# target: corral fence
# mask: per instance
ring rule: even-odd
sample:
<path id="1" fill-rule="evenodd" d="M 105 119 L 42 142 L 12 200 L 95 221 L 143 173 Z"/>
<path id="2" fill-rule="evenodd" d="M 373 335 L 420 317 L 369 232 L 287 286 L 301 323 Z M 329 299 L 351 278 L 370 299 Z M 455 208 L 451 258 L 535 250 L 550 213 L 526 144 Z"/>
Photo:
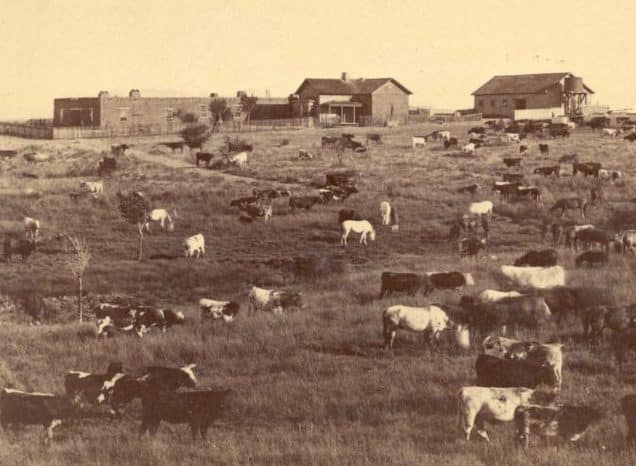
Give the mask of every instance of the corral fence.
<path id="1" fill-rule="evenodd" d="M 0 122 L 0 134 L 36 139 L 53 139 L 53 127 L 47 126 L 36 125 L 16 123 L 8 123 Z"/>

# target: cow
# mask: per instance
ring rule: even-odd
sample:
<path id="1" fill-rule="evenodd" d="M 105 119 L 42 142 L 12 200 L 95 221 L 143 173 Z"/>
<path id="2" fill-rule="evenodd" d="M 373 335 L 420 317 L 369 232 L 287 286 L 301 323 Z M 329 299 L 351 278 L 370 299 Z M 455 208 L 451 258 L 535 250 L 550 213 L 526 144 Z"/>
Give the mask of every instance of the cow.
<path id="1" fill-rule="evenodd" d="M 604 416 L 601 411 L 596 408 L 585 406 L 575 406 L 567 405 L 555 407 L 549 407 L 528 404 L 519 406 L 515 409 L 514 418 L 519 445 L 526 449 L 529 445 L 530 433 L 537 434 L 543 437 L 558 437 L 566 441 L 576 442 L 592 424 L 598 423 Z"/>
<path id="2" fill-rule="evenodd" d="M 519 148 L 519 152 L 520 154 L 524 154 L 527 153 L 528 149 L 528 146 L 526 145 L 520 145 Z"/>
<path id="3" fill-rule="evenodd" d="M 382 201 L 380 204 L 380 211 L 382 219 L 382 225 L 390 225 L 391 209 L 392 211 L 391 206 L 389 202 L 387 201 Z"/>
<path id="4" fill-rule="evenodd" d="M 321 201 L 321 198 L 317 196 L 305 196 L 299 197 L 291 196 L 289 199 L 289 209 L 292 213 L 297 209 L 301 209 L 310 210 L 313 206 Z"/>
<path id="5" fill-rule="evenodd" d="M 629 250 L 633 256 L 636 248 L 636 230 L 622 230 L 615 235 L 614 240 L 620 244 L 622 249 L 622 252 L 625 253 Z"/>
<path id="6" fill-rule="evenodd" d="M 480 216 L 484 215 L 488 218 L 492 218 L 493 207 L 493 203 L 490 201 L 482 201 L 480 202 L 475 202 L 471 203 L 468 210 L 469 214 L 474 215 Z"/>
<path id="7" fill-rule="evenodd" d="M 589 229 L 595 229 L 594 225 L 590 224 L 582 224 L 580 225 L 572 225 L 566 228 L 563 233 L 564 240 L 566 245 L 569 248 L 574 246 L 575 241 L 577 234 L 581 231 Z"/>
<path id="8" fill-rule="evenodd" d="M 563 344 L 559 343 L 542 343 L 516 340 L 510 338 L 494 336 L 487 336 L 483 341 L 481 347 L 483 353 L 500 358 L 507 359 L 516 359 L 526 360 L 539 365 L 548 365 L 553 369 L 556 380 L 556 388 L 560 391 L 562 384 L 563 350 Z"/>
<path id="9" fill-rule="evenodd" d="M 233 207 L 237 207 L 241 210 L 245 210 L 248 206 L 252 205 L 257 204 L 259 200 L 258 197 L 254 196 L 248 196 L 250 197 L 245 197 L 234 199 L 230 202 L 230 206 Z"/>
<path id="10" fill-rule="evenodd" d="M 636 133 L 632 133 L 624 137 L 624 139 L 630 142 L 632 142 L 636 141 Z"/>
<path id="11" fill-rule="evenodd" d="M 330 146 L 331 147 L 335 147 L 339 140 L 340 139 L 336 136 L 322 136 L 321 139 L 321 147 L 326 147 Z"/>
<path id="12" fill-rule="evenodd" d="M 130 323 L 126 324 L 122 322 L 115 322 L 111 317 L 107 316 L 108 317 L 96 319 L 96 337 L 99 338 L 103 336 L 106 337 L 112 337 L 118 334 L 129 334 L 136 333 L 139 337 L 143 336 L 136 327 L 134 317 Z"/>
<path id="13" fill-rule="evenodd" d="M 209 317 L 215 320 L 222 318 L 225 322 L 232 322 L 240 310 L 240 304 L 233 301 L 220 301 L 207 298 L 201 298 L 199 301 L 201 320 L 205 318 Z"/>
<path id="14" fill-rule="evenodd" d="M 474 143 L 469 143 L 463 146 L 462 147 L 462 153 L 467 155 L 474 156 L 477 148 L 477 145 Z"/>
<path id="15" fill-rule="evenodd" d="M 545 250 L 532 250 L 514 261 L 514 266 L 520 267 L 522 266 L 545 267 L 555 266 L 557 263 L 557 252 L 553 249 L 549 249 Z"/>
<path id="16" fill-rule="evenodd" d="M 246 213 L 247 217 L 250 221 L 256 218 L 264 218 L 264 223 L 268 223 L 271 219 L 273 215 L 273 208 L 271 204 L 266 205 L 248 205 L 242 210 Z"/>
<path id="17" fill-rule="evenodd" d="M 598 177 L 599 170 L 601 169 L 601 163 L 595 162 L 582 162 L 584 163 L 572 162 L 573 172 L 573 176 L 577 175 L 578 172 L 582 173 L 586 177 L 589 175 L 596 177 Z"/>
<path id="18" fill-rule="evenodd" d="M 170 391 L 147 389 L 142 393 L 142 421 L 139 431 L 140 438 L 147 430 L 154 437 L 162 420 L 175 424 L 181 424 L 185 423 L 190 425 L 193 440 L 197 440 L 197 433 L 202 439 L 206 439 L 208 427 L 222 415 L 228 397 L 233 390 L 206 390 L 174 393 Z"/>
<path id="19" fill-rule="evenodd" d="M 177 142 L 169 142 L 161 143 L 161 145 L 165 145 L 166 147 L 170 148 L 173 153 L 178 149 L 182 152 L 183 152 L 183 148 L 185 144 L 185 142 L 181 141 Z"/>
<path id="20" fill-rule="evenodd" d="M 98 194 L 103 193 L 104 185 L 102 180 L 98 181 L 82 181 L 79 183 L 79 187 L 82 191 L 93 194 Z"/>
<path id="21" fill-rule="evenodd" d="M 111 145 L 111 152 L 112 154 L 117 156 L 122 155 L 124 155 L 126 151 L 131 147 L 126 144 L 119 144 L 115 145 Z"/>
<path id="22" fill-rule="evenodd" d="M 299 161 L 306 160 L 312 160 L 313 158 L 313 154 L 312 154 L 306 150 L 303 149 L 299 149 L 298 158 Z"/>
<path id="23" fill-rule="evenodd" d="M 518 182 L 520 183 L 524 181 L 524 175 L 521 173 L 504 173 L 502 176 L 503 181 L 506 182 L 511 182 L 513 183 Z"/>
<path id="24" fill-rule="evenodd" d="M 625 419 L 628 430 L 627 435 L 627 440 L 628 444 L 632 445 L 636 444 L 636 394 L 631 394 L 624 396 L 621 400 L 621 406 L 623 415 Z"/>
<path id="25" fill-rule="evenodd" d="M 351 171 L 346 172 L 330 172 L 325 174 L 325 180 L 326 178 L 325 186 L 339 186 L 343 187 L 352 184 L 352 179 L 355 175 L 355 172 Z"/>
<path id="26" fill-rule="evenodd" d="M 515 194 L 519 197 L 529 197 L 534 201 L 538 203 L 541 201 L 541 192 L 539 188 L 535 186 L 527 186 L 517 185 L 516 187 Z"/>
<path id="27" fill-rule="evenodd" d="M 568 137 L 570 136 L 570 132 L 568 126 L 565 124 L 552 124 L 549 129 L 550 134 L 553 138 L 560 137 L 564 137 L 562 138 Z"/>
<path id="28" fill-rule="evenodd" d="M 589 228 L 587 229 L 581 229 L 574 234 L 574 247 L 575 251 L 578 250 L 578 246 L 579 240 L 582 244 L 584 249 L 589 249 L 592 244 L 596 243 L 604 247 L 606 252 L 609 252 L 610 244 L 614 241 L 614 237 L 607 231 L 595 228 Z"/>
<path id="29" fill-rule="evenodd" d="M 458 243 L 458 249 L 461 257 L 468 256 L 474 256 L 486 248 L 487 239 L 485 238 L 468 237 L 461 239 Z"/>
<path id="30" fill-rule="evenodd" d="M 620 134 L 618 129 L 612 128 L 602 128 L 602 135 L 605 136 L 616 137 Z"/>
<path id="31" fill-rule="evenodd" d="M 485 303 L 480 303 L 473 307 L 471 314 L 474 328 L 479 330 L 483 334 L 487 333 L 500 329 L 504 335 L 508 327 L 514 326 L 516 331 L 518 326 L 522 326 L 537 330 L 551 318 L 551 311 L 544 299 L 540 296 L 529 296 L 506 297 L 493 301 Z"/>
<path id="32" fill-rule="evenodd" d="M 174 231 L 174 223 L 167 210 L 162 208 L 158 208 L 150 211 L 146 220 L 143 227 L 148 233 L 151 233 L 150 228 L 150 223 L 153 222 L 159 223 L 160 227 L 162 230 L 166 229 L 170 232 Z"/>
<path id="33" fill-rule="evenodd" d="M 139 335 L 142 336 L 151 328 L 156 327 L 160 329 L 163 333 L 174 325 L 184 325 L 185 317 L 182 311 L 174 311 L 170 309 L 160 309 L 144 306 L 137 311 L 135 318 L 135 327 Z"/>
<path id="34" fill-rule="evenodd" d="M 133 307 L 133 306 L 115 303 L 110 303 L 106 302 L 100 304 L 95 310 L 95 315 L 96 319 L 110 318 L 115 325 L 129 325 L 134 323 L 137 311 Z"/>
<path id="35" fill-rule="evenodd" d="M 556 201 L 554 205 L 550 208 L 550 212 L 554 212 L 559 210 L 562 211 L 560 215 L 562 219 L 567 210 L 579 210 L 583 219 L 586 217 L 586 210 L 588 206 L 588 202 L 586 198 L 574 197 L 576 198 L 562 198 Z"/>
<path id="36" fill-rule="evenodd" d="M 452 146 L 458 146 L 459 142 L 457 138 L 453 137 L 449 137 L 451 138 L 444 140 L 444 148 L 447 149 L 451 147 Z"/>
<path id="37" fill-rule="evenodd" d="M 500 181 L 496 181 L 493 186 L 493 191 L 497 193 L 506 199 L 513 195 L 517 193 L 517 189 L 520 185 L 520 182 Z"/>
<path id="38" fill-rule="evenodd" d="M 106 373 L 101 374 L 97 374 L 78 371 L 69 371 L 66 375 L 64 380 L 65 392 L 68 398 L 77 401 L 81 398 L 87 402 L 93 404 L 97 404 L 99 395 L 103 385 L 106 380 L 110 380 L 116 373 L 123 373 L 123 367 L 121 362 L 111 362 L 108 366 Z"/>
<path id="39" fill-rule="evenodd" d="M 358 214 L 355 210 L 349 209 L 341 209 L 338 213 L 338 224 L 342 224 L 345 220 L 362 220 L 362 218 L 360 214 Z"/>
<path id="40" fill-rule="evenodd" d="M 508 157 L 503 159 L 503 162 L 507 167 L 520 166 L 521 164 L 522 159 L 520 158 L 512 158 Z"/>
<path id="41" fill-rule="evenodd" d="M 545 232 L 544 239 L 547 239 L 548 231 L 552 236 L 552 240 L 555 245 L 560 243 L 564 235 L 564 227 L 562 223 L 558 222 L 555 222 L 545 225 Z"/>
<path id="42" fill-rule="evenodd" d="M 466 185 L 468 186 L 463 186 L 457 189 L 457 192 L 462 193 L 468 193 L 473 194 L 482 189 L 480 185 L 475 183 L 476 184 Z"/>
<path id="43" fill-rule="evenodd" d="M 382 144 L 382 142 L 381 135 L 378 133 L 367 133 L 366 137 L 366 141 L 372 141 L 377 144 Z"/>
<path id="44" fill-rule="evenodd" d="M 536 388 L 539 384 L 544 384 L 555 389 L 557 386 L 557 380 L 553 368 L 546 365 L 542 365 L 532 362 L 524 360 L 516 360 L 502 359 L 482 353 L 478 356 L 475 368 L 476 368 L 477 380 L 476 385 L 486 387 L 521 387 Z"/>
<path id="45" fill-rule="evenodd" d="M 484 134 L 486 133 L 486 129 L 483 127 L 472 127 L 468 130 L 468 134 L 473 133 L 480 134 Z"/>
<path id="46" fill-rule="evenodd" d="M 621 171 L 617 170 L 599 169 L 598 174 L 599 181 L 600 180 L 609 181 L 614 182 L 622 178 L 622 174 Z"/>
<path id="47" fill-rule="evenodd" d="M 381 299 L 395 292 L 405 292 L 413 296 L 419 289 L 425 286 L 425 282 L 424 278 L 414 273 L 383 272 L 381 276 L 381 289 L 379 299 Z"/>
<path id="48" fill-rule="evenodd" d="M 265 200 L 265 199 L 269 200 L 276 199 L 282 197 L 287 197 L 291 196 L 291 192 L 287 189 L 283 188 L 278 188 L 258 189 L 254 188 L 252 191 L 253 195 L 259 200 Z"/>
<path id="49" fill-rule="evenodd" d="M 570 154 L 566 154 L 560 157 L 558 161 L 560 163 L 573 163 L 577 161 L 578 161 L 578 154 L 576 153 L 572 153 Z"/>
<path id="50" fill-rule="evenodd" d="M 236 138 L 234 141 L 228 138 L 226 141 L 227 149 L 227 153 L 238 152 L 251 152 L 253 149 L 253 145 L 247 143 Z"/>
<path id="51" fill-rule="evenodd" d="M 20 238 L 20 239 L 15 240 L 9 235 L 7 235 L 3 243 L 3 258 L 6 263 L 11 262 L 12 256 L 17 255 L 21 256 L 22 262 L 25 262 L 37 248 L 37 242 L 33 240 Z"/>
<path id="52" fill-rule="evenodd" d="M 584 338 L 589 338 L 592 343 L 599 343 L 604 329 L 607 328 L 618 332 L 636 326 L 636 305 L 620 306 L 619 307 L 602 304 L 593 306 L 589 305 L 580 311 Z"/>
<path id="53" fill-rule="evenodd" d="M 53 437 L 53 429 L 67 419 L 76 417 L 78 411 L 69 398 L 48 393 L 26 392 L 5 387 L 0 394 L 0 425 L 6 430 L 9 426 L 30 425 L 42 425 L 45 430 L 45 437 L 44 441 L 47 445 Z"/>
<path id="54" fill-rule="evenodd" d="M 539 291 L 543 297 L 553 313 L 556 317 L 559 326 L 568 315 L 578 314 L 587 308 L 598 306 L 607 306 L 614 307 L 616 304 L 613 295 L 609 289 L 589 286 L 583 287 L 567 287 L 563 286 Z"/>
<path id="55" fill-rule="evenodd" d="M 205 245 L 204 236 L 200 233 L 196 234 L 187 238 L 183 241 L 183 245 L 184 253 L 186 258 L 193 257 L 199 258 L 205 254 Z"/>
<path id="56" fill-rule="evenodd" d="M 484 143 L 483 139 L 479 138 L 471 137 L 468 142 L 470 143 L 468 144 L 474 144 L 476 149 L 482 146 Z"/>
<path id="57" fill-rule="evenodd" d="M 247 152 L 243 151 L 228 157 L 228 162 L 242 168 L 246 166 L 248 158 Z"/>
<path id="58" fill-rule="evenodd" d="M 415 332 L 422 333 L 430 345 L 437 345 L 443 332 L 455 329 L 454 325 L 444 310 L 437 306 L 433 305 L 422 307 L 412 307 L 401 305 L 389 306 L 382 314 L 383 325 L 384 347 L 387 350 L 392 349 L 394 338 L 398 329 L 403 329 Z M 460 337 L 456 341 L 460 346 L 466 348 L 469 344 Z M 457 331 L 464 332 L 464 326 L 460 326 Z"/>
<path id="59" fill-rule="evenodd" d="M 424 147 L 426 144 L 426 137 L 424 136 L 412 136 L 412 145 L 413 149 L 415 149 L 419 147 Z"/>
<path id="60" fill-rule="evenodd" d="M 196 158 L 196 166 L 199 167 L 199 162 L 204 162 L 206 167 L 209 167 L 211 159 L 215 156 L 211 153 L 205 152 L 197 152 L 195 156 Z"/>
<path id="61" fill-rule="evenodd" d="M 28 216 L 23 218 L 24 232 L 24 238 L 31 241 L 37 241 L 39 236 L 40 228 L 40 221 L 34 218 Z"/>
<path id="62" fill-rule="evenodd" d="M 541 155 L 549 156 L 549 145 L 547 144 L 541 144 L 540 142 L 539 146 L 539 150 Z"/>
<path id="63" fill-rule="evenodd" d="M 248 294 L 249 305 L 248 310 L 250 314 L 259 310 L 270 310 L 275 314 L 282 314 L 283 310 L 288 307 L 296 307 L 300 308 L 304 307 L 302 301 L 302 297 L 300 293 L 282 290 L 278 290 L 266 289 L 252 286 Z"/>
<path id="64" fill-rule="evenodd" d="M 608 253 L 601 251 L 586 251 L 581 254 L 575 258 L 575 267 L 579 268 L 585 265 L 589 266 L 600 265 L 608 265 L 609 261 Z"/>
<path id="65" fill-rule="evenodd" d="M 99 163 L 98 170 L 98 174 L 101 176 L 111 173 L 117 169 L 117 159 L 109 156 L 104 156 L 102 160 Z"/>
<path id="66" fill-rule="evenodd" d="M 528 288 L 540 289 L 553 288 L 559 286 L 565 286 L 566 274 L 562 266 L 557 265 L 549 267 L 520 267 L 508 265 L 502 265 L 500 269 L 502 274 L 516 285 L 522 288 L 530 287 Z"/>
<path id="67" fill-rule="evenodd" d="M 502 291 L 489 289 L 485 289 L 477 296 L 476 301 L 478 303 L 484 304 L 498 301 L 505 298 L 519 297 L 523 295 L 517 291 Z"/>
<path id="68" fill-rule="evenodd" d="M 475 426 L 479 436 L 490 442 L 489 437 L 485 429 L 485 422 L 513 422 L 515 410 L 518 406 L 528 404 L 535 396 L 535 390 L 523 387 L 504 388 L 496 387 L 465 386 L 458 391 L 457 398 L 458 422 L 460 430 L 465 437 L 466 441 L 470 441 L 470 436 Z"/>
<path id="69" fill-rule="evenodd" d="M 452 289 L 457 290 L 464 286 L 474 286 L 475 282 L 474 279 L 470 273 L 462 273 L 454 271 L 449 272 L 427 272 L 424 277 L 424 295 L 436 289 L 440 290 L 445 289 Z"/>
<path id="70" fill-rule="evenodd" d="M 345 220 L 341 225 L 342 234 L 341 237 L 341 243 L 343 246 L 347 246 L 347 238 L 351 232 L 360 233 L 360 238 L 359 242 L 364 245 L 368 245 L 367 236 L 371 241 L 375 241 L 376 233 L 370 222 L 366 220 Z"/>
<path id="71" fill-rule="evenodd" d="M 561 171 L 560 165 L 556 165 L 552 166 L 548 166 L 540 167 L 535 168 L 534 172 L 532 173 L 537 174 L 539 174 L 545 176 L 549 176 L 554 175 L 558 177 L 560 176 L 560 169 Z"/>

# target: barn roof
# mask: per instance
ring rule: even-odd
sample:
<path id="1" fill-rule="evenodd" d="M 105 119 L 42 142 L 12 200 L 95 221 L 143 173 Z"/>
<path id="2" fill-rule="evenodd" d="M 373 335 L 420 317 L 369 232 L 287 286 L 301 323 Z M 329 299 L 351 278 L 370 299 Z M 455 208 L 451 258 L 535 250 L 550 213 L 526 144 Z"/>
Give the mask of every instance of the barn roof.
<path id="1" fill-rule="evenodd" d="M 475 95 L 512 94 L 534 94 L 543 92 L 545 89 L 557 83 L 567 76 L 572 74 L 564 71 L 559 73 L 551 73 L 501 76 L 495 76 L 471 94 Z M 585 90 L 589 93 L 594 93 L 590 88 L 584 85 Z"/>
<path id="2" fill-rule="evenodd" d="M 339 79 L 306 78 L 295 92 L 297 95 L 307 83 L 314 89 L 321 94 L 330 95 L 342 95 L 365 94 L 370 94 L 388 82 L 391 82 L 408 95 L 413 93 L 396 80 L 392 78 L 378 78 L 368 79 L 364 78 L 343 80 Z"/>

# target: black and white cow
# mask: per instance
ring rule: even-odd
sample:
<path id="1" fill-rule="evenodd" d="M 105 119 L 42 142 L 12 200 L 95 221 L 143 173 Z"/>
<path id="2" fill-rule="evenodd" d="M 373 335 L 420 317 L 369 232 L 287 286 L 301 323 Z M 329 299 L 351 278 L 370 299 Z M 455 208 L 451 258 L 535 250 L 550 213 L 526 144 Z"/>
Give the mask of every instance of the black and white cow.
<path id="1" fill-rule="evenodd" d="M 123 367 L 121 362 L 111 362 L 108 366 L 106 373 L 100 374 L 78 371 L 70 371 L 66 374 L 64 382 L 66 394 L 69 398 L 77 400 L 79 397 L 92 404 L 98 404 L 97 398 L 105 381 L 111 379 L 116 373 L 123 373 Z"/>
<path id="2" fill-rule="evenodd" d="M 558 381 L 552 367 L 545 365 L 541 365 L 525 360 L 516 360 L 502 359 L 492 356 L 484 354 L 479 354 L 476 364 L 477 385 L 487 387 L 523 387 L 536 388 L 538 385 L 543 384 L 554 387 L 558 387 Z"/>
<path id="3" fill-rule="evenodd" d="M 201 314 L 201 319 L 209 317 L 215 320 L 222 318 L 225 322 L 229 322 L 233 320 L 239 312 L 240 304 L 233 301 L 220 301 L 207 298 L 201 298 L 199 302 Z"/>

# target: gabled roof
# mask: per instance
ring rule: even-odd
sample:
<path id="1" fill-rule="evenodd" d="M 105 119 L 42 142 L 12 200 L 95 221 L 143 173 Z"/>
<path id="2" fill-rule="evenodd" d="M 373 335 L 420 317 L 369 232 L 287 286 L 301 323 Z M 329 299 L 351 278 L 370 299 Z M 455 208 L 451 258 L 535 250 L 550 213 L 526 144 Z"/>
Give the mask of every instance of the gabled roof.
<path id="1" fill-rule="evenodd" d="M 306 78 L 301 84 L 295 93 L 298 94 L 304 86 L 308 84 L 319 93 L 325 95 L 343 95 L 368 94 L 372 93 L 388 82 L 391 82 L 407 94 L 411 95 L 412 93 L 395 79 L 391 78 L 379 78 L 367 79 L 363 78 L 342 80 L 343 79 L 332 79 Z"/>
<path id="2" fill-rule="evenodd" d="M 557 83 L 567 76 L 571 76 L 571 73 L 565 72 L 559 73 L 550 73 L 519 75 L 495 76 L 471 94 L 475 95 L 512 94 L 533 94 L 540 93 L 549 87 Z M 585 90 L 589 93 L 594 93 L 591 89 L 584 85 Z"/>

